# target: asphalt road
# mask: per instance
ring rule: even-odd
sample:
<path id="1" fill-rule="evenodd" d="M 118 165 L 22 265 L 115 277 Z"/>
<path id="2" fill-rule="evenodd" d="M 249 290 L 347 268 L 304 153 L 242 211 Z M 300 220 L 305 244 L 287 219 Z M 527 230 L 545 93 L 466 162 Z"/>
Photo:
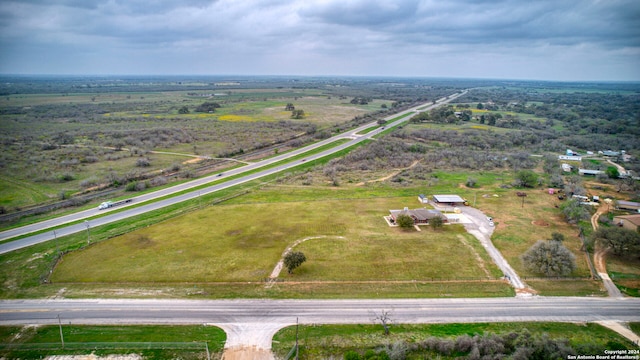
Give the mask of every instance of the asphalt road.
<path id="1" fill-rule="evenodd" d="M 57 324 L 58 314 L 66 323 L 81 324 L 159 324 L 294 323 L 297 316 L 302 324 L 370 323 L 377 313 L 383 310 L 390 311 L 392 319 L 398 323 L 416 323 L 556 321 L 564 322 L 612 320 L 640 322 L 640 298 L 630 298 L 542 297 L 513 298 L 402 299 L 338 300 L 143 300 L 139 299 L 51 300 L 0 300 L 0 325 Z"/>
<path id="2" fill-rule="evenodd" d="M 131 205 L 117 207 L 104 210 L 92 209 L 18 228 L 0 232 L 0 241 L 55 227 L 61 225 L 83 220 L 85 221 L 57 229 L 55 234 L 51 231 L 30 236 L 21 239 L 0 244 L 0 254 L 9 252 L 64 236 L 88 230 L 92 228 L 142 214 L 224 189 L 292 168 L 301 164 L 302 161 L 292 161 L 285 164 L 211 186 L 203 189 L 193 191 L 166 199 L 149 203 L 141 206 L 118 212 L 114 210 L 141 203 L 194 188 L 211 182 L 249 171 L 299 155 L 330 143 L 343 139 L 351 139 L 348 142 L 305 158 L 304 161 L 310 161 L 324 157 L 347 148 L 367 139 L 369 139 L 385 130 L 380 128 L 359 136 L 358 133 L 377 125 L 376 121 L 355 129 L 305 147 L 271 158 L 238 168 L 227 171 L 220 177 L 216 174 L 189 182 L 133 198 Z M 423 104 L 389 116 L 384 120 L 390 120 L 399 116 L 419 111 L 425 111 L 444 104 L 466 93 L 466 91 L 439 100 L 434 104 Z M 391 127 L 407 121 L 408 116 L 387 125 Z M 85 220 L 106 213 L 107 215 L 96 218 Z"/>
<path id="3" fill-rule="evenodd" d="M 278 328 L 295 324 L 297 317 L 301 324 L 346 324 L 353 323 L 372 324 L 376 315 L 385 309 L 394 323 L 458 323 L 481 322 L 578 322 L 611 321 L 640 322 L 640 299 L 634 298 L 616 299 L 606 298 L 556 297 L 533 297 L 525 298 L 429 299 L 341 300 L 110 300 L 0 300 L 0 325 L 57 325 L 59 316 L 63 324 L 84 324 L 88 325 L 123 324 L 205 324 L 220 326 L 228 333 L 227 345 L 254 345 L 269 349 L 271 337 Z"/>

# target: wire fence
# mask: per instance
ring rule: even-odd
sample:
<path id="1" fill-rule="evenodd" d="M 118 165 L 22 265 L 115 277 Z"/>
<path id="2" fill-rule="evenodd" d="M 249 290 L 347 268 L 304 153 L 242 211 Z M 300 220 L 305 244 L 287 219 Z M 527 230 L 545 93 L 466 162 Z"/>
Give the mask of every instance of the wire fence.
<path id="1" fill-rule="evenodd" d="M 90 351 L 103 350 L 126 351 L 161 350 L 177 350 L 200 351 L 206 356 L 206 359 L 211 359 L 207 342 L 66 342 L 65 340 L 64 345 L 60 342 L 52 343 L 0 343 L 0 351 L 4 352 L 13 351 Z"/>

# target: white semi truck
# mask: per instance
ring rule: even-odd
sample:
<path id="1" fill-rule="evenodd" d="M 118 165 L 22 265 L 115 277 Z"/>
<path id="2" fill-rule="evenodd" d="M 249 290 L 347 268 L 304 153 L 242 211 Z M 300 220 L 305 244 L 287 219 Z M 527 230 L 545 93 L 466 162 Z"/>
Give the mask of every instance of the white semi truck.
<path id="1" fill-rule="evenodd" d="M 130 203 L 134 200 L 132 199 L 128 199 L 124 200 L 115 202 L 111 201 L 107 201 L 102 203 L 98 206 L 98 209 L 101 210 L 124 204 L 129 203 Z"/>

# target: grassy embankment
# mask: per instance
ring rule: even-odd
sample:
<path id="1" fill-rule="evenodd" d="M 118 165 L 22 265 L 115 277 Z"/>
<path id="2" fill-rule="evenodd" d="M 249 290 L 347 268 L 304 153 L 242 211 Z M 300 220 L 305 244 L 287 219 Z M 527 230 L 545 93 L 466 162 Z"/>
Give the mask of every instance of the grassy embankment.
<path id="1" fill-rule="evenodd" d="M 335 325 L 299 326 L 300 359 L 340 358 L 348 351 L 353 350 L 362 355 L 368 350 L 376 350 L 400 342 L 415 344 L 430 337 L 446 338 L 453 339 L 462 335 L 474 336 L 489 333 L 502 334 L 526 329 L 532 334 L 546 334 L 552 339 L 567 339 L 570 345 L 574 347 L 615 349 L 619 348 L 636 349 L 630 342 L 613 331 L 596 324 L 546 323 L 479 323 L 475 324 L 444 324 L 412 325 L 404 324 L 392 325 L 390 335 L 385 336 L 381 325 Z M 277 356 L 285 356 L 295 343 L 295 327 L 284 328 L 274 336 L 273 350 Z M 426 356 L 430 358 L 453 359 L 467 354 L 455 354 L 449 357 L 434 353 L 420 351 L 408 354 L 422 358 Z"/>
<path id="2" fill-rule="evenodd" d="M 226 335 L 222 329 L 211 326 L 83 326 L 62 324 L 62 331 L 64 342 L 64 349 L 61 343 L 60 330 L 58 326 L 20 327 L 1 326 L 0 332 L 0 356 L 9 359 L 34 359 L 54 355 L 84 355 L 92 353 L 98 356 L 105 356 L 111 354 L 140 354 L 146 359 L 202 359 L 207 357 L 207 349 L 214 359 L 221 356 L 226 339 Z"/>

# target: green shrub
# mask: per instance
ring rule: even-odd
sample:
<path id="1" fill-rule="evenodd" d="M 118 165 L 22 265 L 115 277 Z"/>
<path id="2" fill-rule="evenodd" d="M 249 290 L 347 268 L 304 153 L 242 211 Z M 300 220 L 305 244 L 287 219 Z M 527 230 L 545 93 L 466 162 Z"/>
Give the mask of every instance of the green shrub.
<path id="1" fill-rule="evenodd" d="M 344 360 L 360 360 L 361 358 L 359 354 L 355 351 L 352 350 L 348 351 L 344 354 Z"/>

